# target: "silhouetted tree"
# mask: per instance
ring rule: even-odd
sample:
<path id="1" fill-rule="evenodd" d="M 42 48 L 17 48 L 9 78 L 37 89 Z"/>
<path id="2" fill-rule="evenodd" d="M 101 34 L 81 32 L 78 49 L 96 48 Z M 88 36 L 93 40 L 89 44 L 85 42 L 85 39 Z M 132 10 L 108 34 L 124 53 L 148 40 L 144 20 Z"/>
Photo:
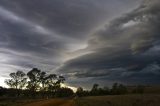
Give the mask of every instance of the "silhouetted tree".
<path id="1" fill-rule="evenodd" d="M 98 84 L 94 84 L 92 88 L 92 91 L 94 91 L 98 90 L 98 86 L 100 86 Z"/>
<path id="2" fill-rule="evenodd" d="M 127 87 L 121 84 L 115 83 L 114 83 L 111 90 L 111 94 L 115 95 L 126 94 L 127 92 Z"/>
<path id="3" fill-rule="evenodd" d="M 76 95 L 80 97 L 83 96 L 83 88 L 82 87 L 78 87 L 76 93 Z"/>
<path id="4" fill-rule="evenodd" d="M 53 97 L 56 93 L 57 91 L 58 93 L 58 91 L 61 87 L 61 83 L 64 83 L 65 79 L 63 76 L 58 76 L 56 74 L 52 74 L 48 75 L 48 76 L 46 80 L 48 92 L 51 94 L 49 95 Z"/>
<path id="5" fill-rule="evenodd" d="M 94 95 L 100 95 L 98 94 L 99 92 L 98 93 L 99 88 L 98 90 L 99 85 L 98 84 L 94 84 L 91 90 L 91 94 Z"/>
<path id="6" fill-rule="evenodd" d="M 40 74 L 40 78 L 41 86 L 42 84 L 41 90 L 45 90 L 45 86 L 47 82 L 47 76 L 46 72 L 41 72 Z"/>
<path id="7" fill-rule="evenodd" d="M 56 93 L 55 96 L 58 97 L 69 97 L 73 96 L 74 93 L 72 89 L 68 88 L 59 88 Z"/>
<path id="8" fill-rule="evenodd" d="M 58 90 L 61 86 L 61 83 L 64 83 L 65 79 L 63 76 L 59 76 L 58 75 L 57 80 L 55 84 L 55 85 Z"/>
<path id="9" fill-rule="evenodd" d="M 12 88 L 16 88 L 15 85 L 15 83 L 13 79 L 6 79 L 5 82 L 8 86 Z"/>
<path id="10" fill-rule="evenodd" d="M 41 70 L 37 69 L 38 68 L 33 68 L 32 70 L 27 73 L 27 75 L 29 79 L 27 87 L 30 91 L 32 93 L 32 97 L 36 97 L 35 96 L 36 91 L 40 88 L 40 81 L 41 83 L 40 78 L 41 74 Z"/>
<path id="11" fill-rule="evenodd" d="M 48 76 L 46 72 L 41 72 L 40 75 L 40 86 L 41 84 L 40 88 L 40 92 L 42 95 L 42 97 L 45 97 L 45 93 L 47 92 L 48 88 L 47 89 L 48 85 L 47 87 L 48 82 L 47 84 L 48 78 Z"/>
<path id="12" fill-rule="evenodd" d="M 49 92 L 52 97 L 54 95 L 52 94 L 56 91 L 56 87 L 55 87 L 57 79 L 57 75 L 55 74 L 50 74 L 49 76 L 48 74 L 47 81 L 47 86 L 48 92 Z"/>
<path id="13" fill-rule="evenodd" d="M 25 87 L 27 81 L 26 74 L 22 71 L 18 71 L 14 73 L 10 73 L 10 75 L 11 79 L 9 79 L 5 80 L 5 82 L 9 87 L 14 88 L 17 90 L 17 96 L 21 95 L 20 94 L 21 89 L 24 87 Z"/>
<path id="14" fill-rule="evenodd" d="M 20 93 L 28 97 L 30 96 L 33 97 L 52 97 L 59 95 L 60 96 L 66 96 L 72 94 L 73 92 L 72 90 L 68 88 L 63 88 L 62 90 L 61 84 L 64 83 L 65 79 L 63 76 L 59 76 L 55 74 L 47 74 L 46 72 L 42 72 L 42 71 L 36 68 L 33 68 L 32 70 L 27 73 L 27 77 L 25 73 L 21 71 L 17 71 L 16 73 L 10 73 L 10 75 L 11 79 L 6 79 L 5 82 L 10 88 L 8 90 L 7 88 L 8 96 L 15 96 L 15 94 L 18 94 L 18 97 Z M 1 94 L 2 89 L 0 88 L 1 91 L 0 92 Z M 24 87 L 28 89 L 23 89 Z M 60 93 L 63 92 L 64 94 Z M 23 94 L 22 92 L 23 90 Z"/>
<path id="15" fill-rule="evenodd" d="M 21 71 L 17 71 L 16 73 L 10 73 L 10 75 L 11 79 L 9 79 L 5 80 L 5 82 L 9 87 L 17 89 L 21 89 L 25 86 L 27 79 L 25 76 L 27 75 L 25 73 Z"/>

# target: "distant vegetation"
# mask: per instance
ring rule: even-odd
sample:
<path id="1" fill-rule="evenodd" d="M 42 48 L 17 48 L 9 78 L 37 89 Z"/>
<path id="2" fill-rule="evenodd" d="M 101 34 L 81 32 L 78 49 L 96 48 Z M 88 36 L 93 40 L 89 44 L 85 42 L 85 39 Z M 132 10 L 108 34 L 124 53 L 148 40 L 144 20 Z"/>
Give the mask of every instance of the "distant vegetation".
<path id="1" fill-rule="evenodd" d="M 111 88 L 105 87 L 101 88 L 101 86 L 100 88 L 98 84 L 94 84 L 91 90 L 90 91 L 86 90 L 82 90 L 84 89 L 81 87 L 78 88 L 76 94 L 81 97 L 82 96 L 97 96 L 112 95 L 117 95 L 132 94 L 143 94 L 145 89 L 145 86 L 137 85 L 139 86 L 133 86 L 132 89 L 128 86 L 126 86 L 122 84 L 114 83 L 112 87 Z"/>
<path id="2" fill-rule="evenodd" d="M 18 71 L 14 73 L 9 73 L 10 79 L 6 79 L 5 82 L 9 87 L 10 88 L 6 88 L 0 87 L 0 97 L 13 97 L 20 98 L 18 97 L 31 98 L 44 98 L 63 97 L 74 97 L 93 96 L 97 96 L 112 95 L 116 95 L 135 94 L 143 94 L 145 90 L 145 86 L 126 86 L 122 84 L 114 83 L 111 88 L 105 87 L 99 87 L 99 85 L 98 84 L 94 84 L 91 90 L 85 90 L 81 87 L 78 87 L 76 93 L 74 93 L 72 89 L 65 87 L 60 86 L 65 82 L 65 78 L 63 76 L 59 76 L 55 74 L 49 74 L 40 70 L 36 68 L 31 69 L 28 73 L 24 73 L 23 71 Z"/>

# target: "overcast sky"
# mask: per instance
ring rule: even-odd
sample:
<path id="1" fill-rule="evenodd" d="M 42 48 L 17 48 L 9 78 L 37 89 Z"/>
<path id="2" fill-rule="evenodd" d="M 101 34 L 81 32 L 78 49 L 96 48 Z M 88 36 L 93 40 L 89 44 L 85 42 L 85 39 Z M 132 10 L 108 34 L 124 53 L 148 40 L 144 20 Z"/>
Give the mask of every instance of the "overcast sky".
<path id="1" fill-rule="evenodd" d="M 98 83 L 104 85 L 110 84 L 114 82 L 119 82 L 129 84 L 160 84 L 160 33 L 159 29 L 160 25 L 160 4 L 159 0 L 0 0 L 0 78 L 0 85 L 3 85 L 3 80 L 8 77 L 9 73 L 14 72 L 17 70 L 21 70 L 28 72 L 31 68 L 36 67 L 42 70 L 51 73 L 63 74 L 67 79 L 66 83 L 72 86 L 82 86 L 87 88 L 94 83 Z"/>

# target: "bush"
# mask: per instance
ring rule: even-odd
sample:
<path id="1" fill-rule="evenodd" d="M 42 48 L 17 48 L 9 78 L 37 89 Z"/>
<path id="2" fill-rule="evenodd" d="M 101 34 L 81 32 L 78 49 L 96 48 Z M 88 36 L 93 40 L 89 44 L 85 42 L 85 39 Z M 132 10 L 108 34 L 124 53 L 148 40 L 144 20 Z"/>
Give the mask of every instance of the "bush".
<path id="1" fill-rule="evenodd" d="M 69 97 L 73 96 L 74 93 L 72 89 L 68 88 L 62 88 L 58 89 L 58 90 L 55 95 L 57 97 Z"/>

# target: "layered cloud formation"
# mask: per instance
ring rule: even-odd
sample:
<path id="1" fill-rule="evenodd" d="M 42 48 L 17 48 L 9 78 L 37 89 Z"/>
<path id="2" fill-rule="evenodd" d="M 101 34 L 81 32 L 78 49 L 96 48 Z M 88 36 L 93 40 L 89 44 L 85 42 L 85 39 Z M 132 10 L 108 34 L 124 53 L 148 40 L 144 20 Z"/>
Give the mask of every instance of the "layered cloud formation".
<path id="1" fill-rule="evenodd" d="M 160 53 L 159 55 L 160 49 L 160 6 L 159 8 L 160 3 L 159 0 L 147 0 L 143 2 L 141 6 L 131 12 L 113 20 L 108 24 L 106 24 L 105 28 L 101 30 L 98 30 L 95 34 L 91 36 L 88 42 L 88 47 L 79 51 L 91 51 L 88 54 L 78 57 L 66 62 L 59 70 L 65 71 L 70 76 L 74 76 L 83 79 L 87 78 L 90 82 L 94 81 L 103 83 L 114 82 L 121 82 L 131 84 L 137 83 L 140 84 L 160 84 Z"/>
<path id="2" fill-rule="evenodd" d="M 159 41 L 160 37 L 159 33 L 160 19 L 160 7 L 159 9 L 160 2 L 157 0 L 144 0 L 140 6 L 141 0 L 81 0 L 77 1 L 73 0 L 0 0 L 0 64 L 1 68 L 0 75 L 1 78 L 8 77 L 9 73 L 18 69 L 27 71 L 32 68 L 37 67 L 49 72 L 62 74 L 66 76 L 69 84 L 77 86 L 81 84 L 86 87 L 92 83 L 99 83 L 108 84 L 114 82 L 132 83 L 159 84 L 160 82 L 160 43 Z"/>

